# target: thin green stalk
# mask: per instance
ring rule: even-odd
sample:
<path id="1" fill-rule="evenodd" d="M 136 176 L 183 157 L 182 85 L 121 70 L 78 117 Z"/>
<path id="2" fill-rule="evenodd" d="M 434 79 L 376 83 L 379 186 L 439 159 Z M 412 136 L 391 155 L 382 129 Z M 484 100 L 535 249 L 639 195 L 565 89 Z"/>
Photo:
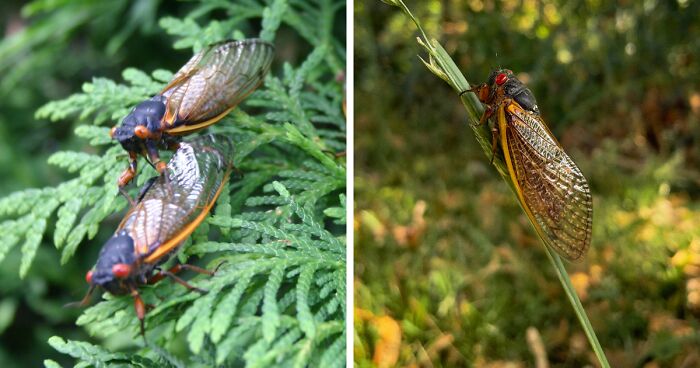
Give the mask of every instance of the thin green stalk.
<path id="1" fill-rule="evenodd" d="M 605 355 L 602 347 L 599 342 L 592 326 L 572 284 L 561 258 L 554 252 L 545 245 L 545 250 L 557 273 L 557 275 L 574 310 L 595 353 L 602 367 L 608 368 L 610 367 Z"/>
<path id="2" fill-rule="evenodd" d="M 450 56 L 437 40 L 428 38 L 419 21 L 413 15 L 402 0 L 380 0 L 388 4 L 399 7 L 416 25 L 422 36 L 416 40 L 428 53 L 428 60 L 420 59 L 430 71 L 448 83 L 454 90 L 461 94 L 461 100 L 465 107 L 469 116 L 470 126 L 474 132 L 478 142 L 487 157 L 491 158 L 492 154 L 491 135 L 486 127 L 477 125 L 483 112 L 483 107 L 474 93 L 461 93 L 469 89 L 470 85 Z M 570 302 L 601 366 L 605 368 L 610 367 L 600 343 L 572 284 L 561 258 L 542 243 Z M 502 158 L 496 155 L 493 162 L 497 170 L 515 193 L 514 187 Z"/>

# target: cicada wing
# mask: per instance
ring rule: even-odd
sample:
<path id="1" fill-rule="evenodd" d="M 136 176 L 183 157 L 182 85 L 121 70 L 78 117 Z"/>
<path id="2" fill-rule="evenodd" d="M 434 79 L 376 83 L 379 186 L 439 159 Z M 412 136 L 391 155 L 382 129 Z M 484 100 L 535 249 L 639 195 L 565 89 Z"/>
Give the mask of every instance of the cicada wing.
<path id="1" fill-rule="evenodd" d="M 195 74 L 200 70 L 202 66 L 206 65 L 206 61 L 210 58 L 214 50 L 223 43 L 215 43 L 201 50 L 192 56 L 189 61 L 177 71 L 170 82 L 166 85 L 160 93 L 162 95 L 175 88 L 188 80 L 191 76 Z"/>
<path id="2" fill-rule="evenodd" d="M 216 190 L 210 198 L 200 206 L 193 208 L 195 216 L 175 233 L 172 238 L 169 238 L 166 242 L 158 244 L 158 247 L 154 249 L 145 259 L 145 263 L 156 263 L 158 260 L 171 252 L 186 240 L 189 235 L 199 226 L 209 213 L 219 195 L 220 195 L 230 175 L 231 171 L 230 168 L 225 173 L 225 175 L 223 179 L 216 188 Z"/>
<path id="3" fill-rule="evenodd" d="M 572 159 L 566 154 L 539 116 L 523 109 L 513 102 L 499 111 L 499 119 L 506 120 L 501 124 L 501 138 L 507 165 L 521 202 L 537 231 L 546 244 L 570 261 L 580 260 L 586 252 L 591 242 L 592 216 L 592 199 L 587 181 Z"/>
<path id="4" fill-rule="evenodd" d="M 181 134 L 200 129 L 216 122 L 237 105 L 260 85 L 269 69 L 273 58 L 274 48 L 270 43 L 261 40 L 254 39 L 239 41 L 227 42 L 214 45 L 197 54 L 177 72 L 173 80 L 161 94 L 167 98 L 164 121 L 169 134 Z"/>
<path id="5" fill-rule="evenodd" d="M 196 228 L 205 218 L 222 190 L 230 174 L 233 146 L 229 138 L 216 135 L 206 135 L 189 142 L 182 142 L 179 148 L 168 163 L 168 180 L 161 176 L 150 187 L 144 194 L 142 199 L 129 211 L 120 225 L 119 230 L 126 230 L 134 240 L 136 257 L 146 263 L 158 263 L 176 249 Z"/>
<path id="6" fill-rule="evenodd" d="M 164 187 L 171 191 L 170 196 L 163 200 L 170 212 L 163 214 L 160 227 L 168 231 L 161 236 L 157 247 L 153 248 L 144 261 L 148 263 L 157 263 L 159 259 L 169 254 L 185 241 L 190 234 L 196 229 L 207 216 L 219 196 L 223 190 L 232 170 L 232 144 L 228 138 L 221 136 L 207 135 L 197 139 L 190 144 L 185 143 L 180 145 L 191 150 L 192 154 L 177 156 L 179 149 L 169 164 L 171 173 L 170 182 Z"/>
<path id="7" fill-rule="evenodd" d="M 134 251 L 138 260 L 150 253 L 154 244 L 158 244 L 163 230 L 167 225 L 162 222 L 163 214 L 172 211 L 162 199 L 158 198 L 145 198 L 131 209 L 122 221 L 117 231 L 126 230 L 134 241 Z M 159 182 L 152 190 L 160 191 Z"/>

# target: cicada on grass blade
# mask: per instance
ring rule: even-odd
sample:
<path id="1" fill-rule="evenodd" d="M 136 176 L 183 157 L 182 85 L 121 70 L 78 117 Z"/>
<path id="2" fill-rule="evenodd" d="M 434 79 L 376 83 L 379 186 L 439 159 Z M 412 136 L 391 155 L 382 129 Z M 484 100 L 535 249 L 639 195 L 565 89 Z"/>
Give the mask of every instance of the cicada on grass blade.
<path id="1" fill-rule="evenodd" d="M 123 188 L 133 179 L 137 171 L 137 159 L 139 154 L 143 154 L 161 175 L 166 168 L 166 164 L 159 159 L 159 149 L 171 149 L 177 147 L 180 136 L 205 128 L 217 122 L 225 116 L 260 85 L 270 68 L 274 51 L 273 45 L 257 38 L 239 41 L 226 41 L 209 46 L 193 56 L 174 76 L 164 89 L 153 97 L 139 104 L 123 119 L 122 123 L 111 130 L 111 137 L 119 142 L 129 154 L 129 166 L 118 180 L 120 191 L 128 198 Z"/>
<path id="2" fill-rule="evenodd" d="M 81 305 L 87 304 L 91 293 L 99 287 L 115 295 L 129 294 L 133 297 L 137 316 L 140 321 L 142 336 L 144 332 L 145 305 L 139 294 L 138 287 L 145 284 L 153 284 L 166 276 L 192 290 L 204 292 L 174 275 L 182 269 L 188 269 L 201 273 L 212 274 L 214 273 L 188 264 L 178 264 L 168 270 L 161 270 L 158 266 L 169 260 L 188 237 L 206 217 L 225 186 L 232 169 L 233 144 L 227 137 L 216 135 L 206 135 L 189 142 L 182 142 L 168 164 L 168 179 L 161 175 L 149 180 L 144 186 L 136 204 L 127 213 L 114 234 L 103 247 L 94 268 L 85 275 L 90 287 Z"/>
<path id="3" fill-rule="evenodd" d="M 500 142 L 500 144 L 511 181 L 516 191 L 519 202 L 539 235 L 545 244 L 569 261 L 577 261 L 582 259 L 590 245 L 592 224 L 592 199 L 587 181 L 573 160 L 568 156 L 542 119 L 534 95 L 510 70 L 502 69 L 491 73 L 488 82 L 470 89 L 487 108 L 480 120 L 480 124 L 486 123 L 495 114 L 496 122 L 492 130 L 492 142 L 494 155 Z"/>

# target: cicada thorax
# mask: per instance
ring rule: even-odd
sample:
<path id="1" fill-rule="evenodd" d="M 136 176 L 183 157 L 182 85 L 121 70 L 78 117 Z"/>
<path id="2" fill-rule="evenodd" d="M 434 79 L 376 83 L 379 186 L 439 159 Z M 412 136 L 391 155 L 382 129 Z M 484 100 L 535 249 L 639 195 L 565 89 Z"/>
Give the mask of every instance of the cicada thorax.
<path id="1" fill-rule="evenodd" d="M 137 314 L 142 321 L 145 313 L 144 305 L 137 290 L 139 286 L 162 278 L 161 271 L 155 272 L 158 266 L 170 259 L 189 236 L 207 216 L 224 187 L 232 168 L 233 145 L 228 137 L 207 134 L 190 142 L 183 142 L 168 163 L 167 179 L 163 175 L 147 181 L 137 203 L 127 213 L 112 238 L 103 246 L 95 266 L 86 276 L 91 291 L 99 286 L 113 294 L 130 294 L 134 297 Z M 182 280 L 175 280 L 189 288 L 195 289 Z M 166 272 L 167 276 L 174 277 L 172 273 Z"/>
<path id="2" fill-rule="evenodd" d="M 119 126 L 113 128 L 111 132 L 111 137 L 119 142 L 125 150 L 132 152 L 140 152 L 144 150 L 145 140 L 151 139 L 152 140 L 158 139 L 162 133 L 161 122 L 166 110 L 165 104 L 166 100 L 162 95 L 156 95 L 150 99 L 142 102 L 135 106 L 128 115 L 124 118 Z"/>
<path id="3" fill-rule="evenodd" d="M 538 234 L 546 244 L 568 260 L 580 260 L 590 246 L 592 222 L 592 199 L 587 182 L 580 170 L 563 149 L 542 119 L 534 95 L 510 70 L 504 69 L 492 72 L 487 82 L 472 89 L 487 107 L 480 122 L 485 123 L 493 115 L 496 119 L 493 129 L 493 153 L 500 146 L 509 175 L 522 206 Z"/>
<path id="4" fill-rule="evenodd" d="M 503 95 L 507 98 L 512 98 L 521 107 L 526 110 L 539 115 L 539 109 L 534 95 L 529 88 L 524 85 L 523 83 L 513 76 L 507 78 L 506 82 L 502 85 Z"/>

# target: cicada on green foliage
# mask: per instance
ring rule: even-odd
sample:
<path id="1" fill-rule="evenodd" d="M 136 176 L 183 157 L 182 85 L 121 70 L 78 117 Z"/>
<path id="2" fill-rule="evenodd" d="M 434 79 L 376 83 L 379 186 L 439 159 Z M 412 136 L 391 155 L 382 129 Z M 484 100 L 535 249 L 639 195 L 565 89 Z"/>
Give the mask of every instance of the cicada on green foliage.
<path id="1" fill-rule="evenodd" d="M 112 237 L 103 246 L 94 268 L 85 275 L 90 288 L 80 305 L 86 305 L 93 291 L 99 287 L 115 295 L 130 294 L 134 299 L 134 305 L 144 338 L 144 322 L 146 307 L 138 291 L 139 286 L 154 283 L 166 276 L 192 290 L 204 292 L 174 275 L 182 269 L 213 275 L 212 271 L 185 264 L 178 264 L 167 270 L 162 270 L 158 267 L 173 257 L 178 249 L 207 216 L 225 186 L 232 170 L 233 144 L 228 137 L 217 135 L 206 135 L 188 142 L 182 142 L 168 164 L 168 180 L 162 175 L 154 177 L 145 184 L 136 204 L 127 213 Z"/>
<path id="2" fill-rule="evenodd" d="M 494 156 L 500 143 L 506 166 L 519 201 L 538 234 L 547 246 L 569 261 L 577 261 L 582 260 L 590 245 L 592 224 L 592 199 L 588 183 L 581 171 L 564 150 L 542 119 L 533 93 L 515 76 L 511 70 L 502 69 L 491 72 L 488 82 L 470 89 L 486 107 L 479 124 L 485 124 L 494 114 L 496 122 L 492 130 L 492 142 Z"/>
<path id="3" fill-rule="evenodd" d="M 227 41 L 211 45 L 194 55 L 174 76 L 161 92 L 134 107 L 119 126 L 114 127 L 110 133 L 111 137 L 119 142 L 129 155 L 129 166 L 117 181 L 121 192 L 129 199 L 124 188 L 136 175 L 138 154 L 144 155 L 159 173 L 163 174 L 167 165 L 159 159 L 159 149 L 177 149 L 179 137 L 205 128 L 219 121 L 233 109 L 261 84 L 271 65 L 275 46 L 265 41 L 254 38 L 240 41 Z"/>

